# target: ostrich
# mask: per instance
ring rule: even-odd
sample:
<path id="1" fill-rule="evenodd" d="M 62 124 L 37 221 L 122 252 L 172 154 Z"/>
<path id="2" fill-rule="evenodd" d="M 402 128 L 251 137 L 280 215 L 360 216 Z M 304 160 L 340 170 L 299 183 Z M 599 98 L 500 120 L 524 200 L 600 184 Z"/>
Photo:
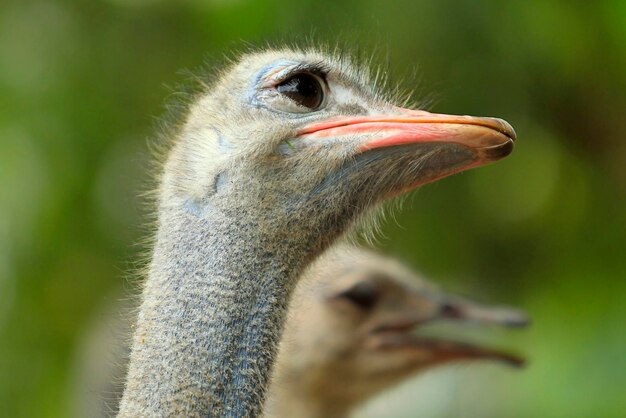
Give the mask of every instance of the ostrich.
<path id="1" fill-rule="evenodd" d="M 215 83 L 194 101 L 175 135 L 160 177 L 157 230 L 147 279 L 144 285 L 130 357 L 129 369 L 119 416 L 258 416 L 262 408 L 288 302 L 299 275 L 318 255 L 382 200 L 451 174 L 498 160 L 511 153 L 515 136 L 512 126 L 500 119 L 442 115 L 399 108 L 375 88 L 365 72 L 352 66 L 347 60 L 311 50 L 302 51 L 282 49 L 247 54 L 219 76 Z"/>
<path id="2" fill-rule="evenodd" d="M 456 361 L 485 359 L 499 361 L 514 366 L 522 366 L 522 358 L 499 351 L 457 342 L 419 335 L 420 327 L 439 321 L 501 325 L 509 327 L 527 326 L 528 320 L 523 312 L 503 307 L 487 307 L 440 291 L 397 261 L 360 248 L 342 245 L 332 249 L 317 260 L 305 274 L 294 292 L 269 389 L 264 414 L 268 418 L 332 418 L 347 417 L 354 409 L 376 394 L 426 369 Z"/>

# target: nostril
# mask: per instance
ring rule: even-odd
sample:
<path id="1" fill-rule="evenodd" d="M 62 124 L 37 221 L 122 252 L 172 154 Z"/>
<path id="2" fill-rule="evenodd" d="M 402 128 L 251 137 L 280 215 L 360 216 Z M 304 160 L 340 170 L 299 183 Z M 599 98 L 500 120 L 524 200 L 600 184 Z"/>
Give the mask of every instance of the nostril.
<path id="1" fill-rule="evenodd" d="M 440 314 L 442 317 L 449 318 L 458 318 L 462 317 L 462 313 L 460 309 L 456 306 L 449 303 L 445 303 L 441 306 L 440 310 Z"/>

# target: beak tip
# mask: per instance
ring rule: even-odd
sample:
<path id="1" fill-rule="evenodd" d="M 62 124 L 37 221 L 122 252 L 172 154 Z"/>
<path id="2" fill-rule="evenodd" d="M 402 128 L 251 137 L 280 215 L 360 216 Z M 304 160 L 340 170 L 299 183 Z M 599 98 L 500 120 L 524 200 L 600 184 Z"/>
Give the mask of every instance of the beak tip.
<path id="1" fill-rule="evenodd" d="M 502 119 L 496 118 L 494 118 L 501 127 L 501 132 L 507 136 L 513 141 L 517 140 L 517 136 L 515 130 L 511 124 L 506 121 Z"/>
<path id="2" fill-rule="evenodd" d="M 514 315 L 506 320 L 504 325 L 511 328 L 523 328 L 527 327 L 532 324 L 532 320 L 526 312 L 522 311 L 513 311 Z"/>
<path id="3" fill-rule="evenodd" d="M 532 322 L 530 318 L 524 318 L 513 321 L 511 321 L 505 325 L 509 326 L 507 327 L 516 328 L 525 328 L 529 326 Z"/>
<path id="4" fill-rule="evenodd" d="M 506 363 L 512 367 L 519 369 L 525 368 L 527 365 L 527 361 L 525 358 L 519 357 L 513 357 L 506 360 Z"/>

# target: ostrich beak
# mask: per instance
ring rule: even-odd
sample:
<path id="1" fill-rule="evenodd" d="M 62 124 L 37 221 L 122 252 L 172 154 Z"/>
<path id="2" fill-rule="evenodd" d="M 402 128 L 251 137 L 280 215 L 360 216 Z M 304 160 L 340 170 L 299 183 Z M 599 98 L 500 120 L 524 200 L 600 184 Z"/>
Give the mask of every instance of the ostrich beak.
<path id="1" fill-rule="evenodd" d="M 362 135 L 367 139 L 359 146 L 358 151 L 363 152 L 380 148 L 411 144 L 428 143 L 456 144 L 470 150 L 473 155 L 473 159 L 449 171 L 442 167 L 442 175 L 427 181 L 431 181 L 464 170 L 480 166 L 504 158 L 512 152 L 516 135 L 514 129 L 505 120 L 494 118 L 437 114 L 424 111 L 397 108 L 397 114 L 393 115 L 364 116 L 335 118 L 305 126 L 299 131 L 299 136 L 317 138 Z"/>
<path id="2" fill-rule="evenodd" d="M 466 324 L 491 325 L 518 328 L 528 325 L 530 321 L 528 317 L 524 312 L 508 307 L 495 307 L 485 306 L 465 299 L 438 294 L 421 295 L 419 297 L 428 299 L 432 307 L 428 314 L 417 310 L 404 312 L 405 314 L 372 329 L 366 341 L 369 347 L 379 350 L 403 351 L 406 355 L 417 358 L 422 365 L 432 365 L 463 360 L 493 360 L 517 367 L 523 366 L 525 362 L 524 358 L 501 350 L 488 348 L 468 343 L 437 338 L 429 336 L 420 335 L 419 328 L 427 324 L 441 320 L 446 320 Z"/>

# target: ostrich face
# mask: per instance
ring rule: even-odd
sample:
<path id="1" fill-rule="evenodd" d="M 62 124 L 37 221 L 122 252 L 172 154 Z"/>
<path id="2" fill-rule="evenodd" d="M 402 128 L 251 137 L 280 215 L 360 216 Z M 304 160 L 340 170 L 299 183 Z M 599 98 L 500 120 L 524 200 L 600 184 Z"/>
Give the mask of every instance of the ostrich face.
<path id="1" fill-rule="evenodd" d="M 255 204 L 266 211 L 301 211 L 307 208 L 338 210 L 349 207 L 357 213 L 383 199 L 454 173 L 500 159 L 511 152 L 515 135 L 510 125 L 500 119 L 442 115 L 396 107 L 373 87 L 369 78 L 346 62 L 315 52 L 298 52 L 283 50 L 247 55 L 221 76 L 218 83 L 195 103 L 181 132 L 171 164 L 177 173 L 177 184 L 187 197 L 202 200 L 214 194 L 241 196 L 236 201 L 250 204 L 243 196 L 254 196 Z"/>
<path id="2" fill-rule="evenodd" d="M 298 315 L 288 326 L 285 341 L 292 345 L 291 373 L 294 377 L 292 384 L 302 386 L 301 391 L 316 399 L 328 397 L 325 401 L 349 404 L 357 403 L 424 369 L 457 361 L 478 360 L 492 360 L 519 367 L 524 363 L 521 358 L 501 351 L 433 336 L 431 332 L 425 333 L 423 328 L 436 322 L 524 327 L 529 321 L 523 312 L 504 307 L 488 307 L 439 291 L 397 262 L 372 253 L 343 259 L 322 272 L 322 283 L 317 289 L 304 294 L 300 293 L 296 299 Z M 277 364 L 282 365 L 280 356 Z"/>

